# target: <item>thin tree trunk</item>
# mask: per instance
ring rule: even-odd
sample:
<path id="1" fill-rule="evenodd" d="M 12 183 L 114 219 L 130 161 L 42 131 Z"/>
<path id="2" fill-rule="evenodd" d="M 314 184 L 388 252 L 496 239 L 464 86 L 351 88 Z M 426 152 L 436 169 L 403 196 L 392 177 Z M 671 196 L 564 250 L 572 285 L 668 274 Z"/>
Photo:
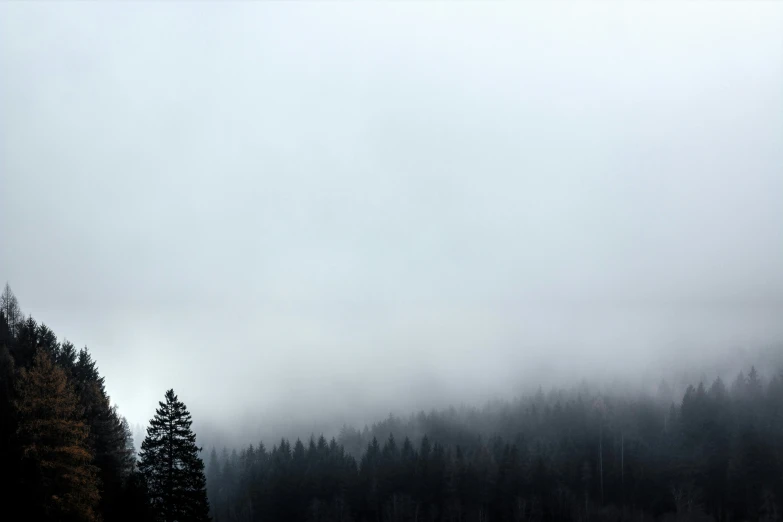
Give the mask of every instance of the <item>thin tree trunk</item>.
<path id="1" fill-rule="evenodd" d="M 603 470 L 602 447 L 602 433 L 603 429 L 601 425 L 599 440 L 599 461 L 600 479 L 601 497 L 601 501 L 602 507 L 604 502 L 604 497 L 603 474 Z"/>
<path id="2" fill-rule="evenodd" d="M 622 513 L 623 517 L 625 517 L 625 498 L 624 475 L 624 433 L 625 432 L 621 431 L 621 491 Z"/>
<path id="3" fill-rule="evenodd" d="M 624 435 L 621 431 L 621 481 L 624 488 Z"/>

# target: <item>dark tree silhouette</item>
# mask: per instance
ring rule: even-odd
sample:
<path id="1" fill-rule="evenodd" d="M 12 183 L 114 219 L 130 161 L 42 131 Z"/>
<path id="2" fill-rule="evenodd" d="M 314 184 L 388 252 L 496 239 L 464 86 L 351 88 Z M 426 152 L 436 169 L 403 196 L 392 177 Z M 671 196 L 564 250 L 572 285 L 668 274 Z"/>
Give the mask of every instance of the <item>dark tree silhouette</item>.
<path id="1" fill-rule="evenodd" d="M 108 522 L 150 519 L 145 512 L 146 491 L 139 476 L 134 475 L 135 457 L 130 433 L 116 407 L 112 406 L 96 364 L 85 348 L 78 352 L 70 341 L 60 343 L 52 330 L 30 317 L 24 319 L 17 300 L 7 284 L 0 297 L 0 505 L 9 513 L 25 513 L 26 519 L 36 519 L 55 512 L 43 499 L 50 497 L 53 486 L 67 489 L 69 483 L 95 484 L 100 499 L 93 515 Z M 57 387 L 66 386 L 62 397 L 44 399 L 53 381 L 46 379 L 47 385 L 31 384 L 31 379 L 40 377 L 43 372 L 55 376 Z M 51 429 L 57 428 L 71 442 L 58 446 L 43 446 L 37 437 L 55 437 L 52 433 L 46 434 L 44 428 L 48 422 Z M 83 449 L 91 456 L 89 466 L 97 477 L 89 480 L 78 464 Z M 59 513 L 62 520 L 92 516 L 73 508 L 71 514 Z M 80 503 L 92 505 L 95 497 L 91 493 L 79 493 Z M 65 509 L 71 497 L 55 494 L 58 504 Z M 31 399 L 35 398 L 46 407 L 31 410 Z M 38 356 L 45 356 L 47 362 L 42 366 Z M 71 412 L 67 421 L 62 416 L 66 410 Z M 67 429 L 76 429 L 69 436 Z M 52 415 L 58 420 L 52 425 Z M 56 403 L 59 410 L 52 409 Z"/>
<path id="2" fill-rule="evenodd" d="M 153 511 L 159 521 L 166 522 L 200 522 L 210 520 L 203 461 L 199 456 L 200 449 L 196 444 L 196 438 L 191 429 L 192 419 L 184 404 L 178 399 L 173 390 L 168 390 L 165 395 L 165 401 L 159 403 L 159 407 L 147 430 L 147 436 L 141 446 L 139 469 L 147 484 Z"/>
<path id="3" fill-rule="evenodd" d="M 134 522 L 147 520 L 193 522 L 209 520 L 210 506 L 215 522 L 292 521 L 332 522 L 639 521 L 783 521 L 783 374 L 773 373 L 783 362 L 779 350 L 737 376 L 733 365 L 715 373 L 723 376 L 709 385 L 684 378 L 661 383 L 652 395 L 594 389 L 587 384 L 489 403 L 483 408 L 454 408 L 387 419 L 359 430 L 345 425 L 336 440 L 322 437 L 292 441 L 283 439 L 269 449 L 262 443 L 241 449 L 212 451 L 207 469 L 209 503 L 206 498 L 204 471 L 187 409 L 169 390 L 149 428 L 137 471 L 130 428 L 111 403 L 98 367 L 86 349 L 79 350 L 30 317 L 24 318 L 8 286 L 0 298 L 0 515 L 21 513 L 26 520 Z"/>
<path id="4" fill-rule="evenodd" d="M 26 485 L 30 490 L 38 492 L 38 500 L 27 508 L 38 515 L 28 519 L 58 521 L 92 521 L 99 520 L 98 510 L 99 494 L 96 475 L 98 470 L 92 465 L 93 457 L 87 445 L 88 429 L 79 415 L 77 397 L 67 382 L 65 374 L 43 350 L 39 350 L 30 369 L 21 371 L 18 387 L 19 442 L 24 465 L 23 476 L 29 481 Z"/>

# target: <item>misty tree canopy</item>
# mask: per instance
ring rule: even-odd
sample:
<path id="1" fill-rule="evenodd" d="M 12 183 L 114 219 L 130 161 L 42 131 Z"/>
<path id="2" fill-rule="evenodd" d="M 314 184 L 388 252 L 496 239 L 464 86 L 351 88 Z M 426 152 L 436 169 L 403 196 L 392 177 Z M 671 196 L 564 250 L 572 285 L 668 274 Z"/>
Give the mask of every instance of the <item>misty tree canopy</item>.
<path id="1" fill-rule="evenodd" d="M 783 518 L 783 374 L 767 370 L 765 378 L 753 367 L 726 384 L 722 379 L 690 385 L 680 399 L 664 381 L 656 395 L 609 393 L 585 385 L 486 404 L 485 408 L 455 408 L 402 418 L 392 416 L 360 431 L 346 425 L 336 438 L 312 437 L 307 442 L 282 440 L 268 448 L 263 442 L 240 450 L 210 450 L 205 471 L 187 408 L 170 389 L 147 430 L 138 467 L 129 425 L 112 406 L 96 364 L 86 349 L 78 350 L 68 341 L 60 342 L 50 328 L 22 316 L 14 294 L 6 286 L 0 306 L 0 460 L 4 509 L 45 521 L 214 520 L 218 522 L 249 521 L 463 521 L 656 520 L 771 521 Z"/>

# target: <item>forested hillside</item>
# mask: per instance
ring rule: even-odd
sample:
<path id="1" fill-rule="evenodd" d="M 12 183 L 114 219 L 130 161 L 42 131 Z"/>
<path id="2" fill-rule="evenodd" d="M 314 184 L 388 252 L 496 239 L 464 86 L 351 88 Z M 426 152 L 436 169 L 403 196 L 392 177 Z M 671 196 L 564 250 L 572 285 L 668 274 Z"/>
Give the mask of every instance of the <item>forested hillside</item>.
<path id="1" fill-rule="evenodd" d="M 96 363 L 85 348 L 78 350 L 69 341 L 60 342 L 48 327 L 30 317 L 25 319 L 15 296 L 7 283 L 0 299 L 0 458 L 2 505 L 5 512 L 14 514 L 12 520 L 30 520 L 46 522 L 148 521 L 175 522 L 205 522 L 209 520 L 204 473 L 190 414 L 171 389 L 167 392 L 146 432 L 138 459 L 129 423 L 112 405 Z"/>
<path id="2" fill-rule="evenodd" d="M 206 458 L 206 475 L 187 408 L 170 389 L 147 430 L 138 462 L 130 426 L 111 403 L 104 380 L 88 351 L 58 339 L 48 327 L 24 316 L 8 285 L 0 307 L 0 463 L 4 510 L 25 514 L 24 519 L 50 521 L 206 521 L 209 514 L 215 522 L 254 521 L 456 521 L 661 520 L 770 521 L 783 519 L 783 374 L 767 369 L 763 378 L 753 366 L 727 384 L 719 378 L 709 383 L 693 383 L 680 399 L 664 381 L 655 395 L 610 393 L 586 385 L 487 404 L 484 408 L 453 408 L 385 420 L 359 430 L 345 425 L 337 438 L 312 437 L 309 441 L 282 439 L 270 448 L 261 443 L 240 449 L 211 448 Z"/>
<path id="3" fill-rule="evenodd" d="M 360 431 L 345 427 L 338 440 L 281 441 L 269 449 L 260 444 L 235 452 L 212 450 L 207 469 L 208 487 L 216 521 L 272 520 L 505 521 L 540 520 L 781 520 L 783 502 L 783 380 L 778 376 L 764 384 L 753 367 L 728 386 L 721 380 L 689 387 L 680 403 L 666 399 L 665 385 L 658 397 L 612 397 L 583 390 L 543 393 L 509 403 L 498 402 L 481 409 L 448 410 L 401 419 L 392 418 Z"/>
<path id="4" fill-rule="evenodd" d="M 144 515 L 145 496 L 135 469 L 136 458 L 128 423 L 111 404 L 104 380 L 86 348 L 78 349 L 68 341 L 59 342 L 54 332 L 31 317 L 25 318 L 11 289 L 6 285 L 0 301 L 0 468 L 2 472 L 3 511 L 24 515 L 18 520 L 107 521 L 140 520 Z"/>

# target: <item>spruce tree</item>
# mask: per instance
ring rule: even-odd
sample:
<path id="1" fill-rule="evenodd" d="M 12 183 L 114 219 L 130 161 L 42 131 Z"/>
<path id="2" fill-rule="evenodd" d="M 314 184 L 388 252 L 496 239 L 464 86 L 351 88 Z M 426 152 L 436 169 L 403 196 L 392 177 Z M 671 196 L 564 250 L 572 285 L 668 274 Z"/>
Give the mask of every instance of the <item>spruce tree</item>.
<path id="1" fill-rule="evenodd" d="M 200 449 L 196 444 L 195 434 L 191 430 L 192 419 L 183 402 L 179 401 L 173 390 L 167 390 L 164 402 L 159 402 L 159 407 L 147 430 L 147 435 L 141 446 L 139 469 L 146 481 L 153 510 L 160 522 L 201 522 L 210 520 L 203 461 L 199 456 Z"/>
<path id="2" fill-rule="evenodd" d="M 100 375 L 96 364 L 86 349 L 81 349 L 70 371 L 71 381 L 78 396 L 89 430 L 88 444 L 94 456 L 94 464 L 100 469 L 99 476 L 101 480 L 101 511 L 107 520 L 113 520 L 117 514 L 114 508 L 116 498 L 120 495 L 124 484 L 133 469 L 135 459 L 132 448 L 128 446 L 129 433 L 123 425 L 122 418 L 118 412 L 116 406 L 112 406 L 104 384 L 104 378 Z"/>

